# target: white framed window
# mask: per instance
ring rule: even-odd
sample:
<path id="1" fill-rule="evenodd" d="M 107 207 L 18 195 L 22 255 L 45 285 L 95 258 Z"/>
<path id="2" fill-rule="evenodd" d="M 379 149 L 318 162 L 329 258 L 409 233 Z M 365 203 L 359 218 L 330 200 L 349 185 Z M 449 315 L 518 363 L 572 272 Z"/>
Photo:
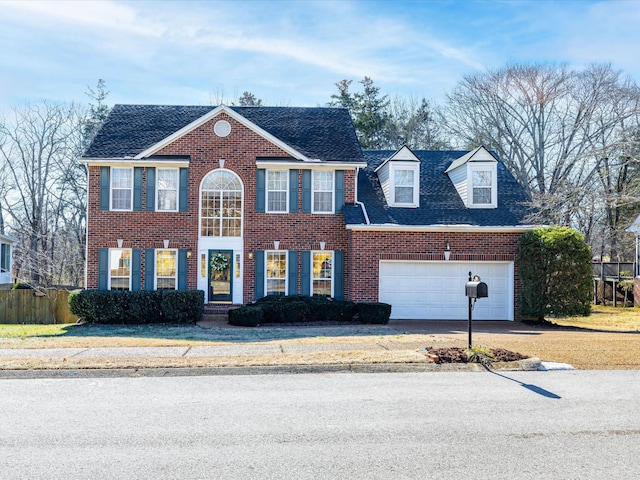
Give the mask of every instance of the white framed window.
<path id="1" fill-rule="evenodd" d="M 394 204 L 414 204 L 414 200 L 415 180 L 414 182 L 415 173 L 413 170 L 405 169 L 394 169 Z"/>
<path id="2" fill-rule="evenodd" d="M 267 207 L 266 211 L 269 213 L 284 213 L 288 212 L 288 190 L 289 172 L 286 170 L 267 170 L 266 173 Z"/>
<path id="3" fill-rule="evenodd" d="M 155 252 L 155 290 L 175 290 L 177 287 L 177 250 L 173 249 L 157 249 Z"/>
<path id="4" fill-rule="evenodd" d="M 312 213 L 333 213 L 334 185 L 334 171 L 312 170 Z"/>
<path id="5" fill-rule="evenodd" d="M 0 244 L 0 273 L 6 273 L 11 271 L 10 259 L 11 255 L 11 245 L 4 243 Z"/>
<path id="6" fill-rule="evenodd" d="M 472 172 L 472 176 L 473 194 L 472 203 L 477 204 L 491 204 L 491 190 L 492 186 L 491 177 L 492 176 L 490 171 L 485 171 L 477 170 Z"/>
<path id="7" fill-rule="evenodd" d="M 312 279 L 311 294 L 315 295 L 331 297 L 333 296 L 334 271 L 333 266 L 333 251 L 312 251 Z"/>
<path id="8" fill-rule="evenodd" d="M 201 192 L 201 237 L 240 237 L 242 233 L 242 214 L 243 202 L 242 185 L 238 177 L 231 171 L 219 169 L 207 174 L 202 183 Z"/>
<path id="9" fill-rule="evenodd" d="M 175 169 L 158 168 L 156 175 L 156 210 L 161 211 L 178 211 L 179 172 L 179 170 L 174 168 Z"/>
<path id="10" fill-rule="evenodd" d="M 497 181 L 497 169 L 495 165 L 488 166 L 486 165 L 471 165 L 469 169 L 470 186 L 469 191 L 469 206 L 481 208 L 493 208 L 497 207 L 497 191 L 496 187 Z"/>
<path id="11" fill-rule="evenodd" d="M 109 290 L 131 290 L 131 249 L 109 249 Z"/>
<path id="12" fill-rule="evenodd" d="M 286 295 L 287 289 L 287 251 L 277 250 L 279 251 L 265 251 L 265 291 L 266 295 Z"/>
<path id="13" fill-rule="evenodd" d="M 391 161 L 389 165 L 388 183 L 386 196 L 390 206 L 397 207 L 418 207 L 419 201 L 419 162 L 405 162 Z"/>
<path id="14" fill-rule="evenodd" d="M 111 210 L 122 211 L 132 211 L 133 195 L 133 168 L 121 168 L 115 167 L 111 169 Z"/>

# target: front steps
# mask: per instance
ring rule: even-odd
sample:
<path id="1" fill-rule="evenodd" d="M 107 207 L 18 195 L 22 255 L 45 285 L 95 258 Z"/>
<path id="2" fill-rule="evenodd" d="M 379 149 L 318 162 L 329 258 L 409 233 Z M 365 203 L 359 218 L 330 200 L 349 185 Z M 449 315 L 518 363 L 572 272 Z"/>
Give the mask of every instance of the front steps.
<path id="1" fill-rule="evenodd" d="M 243 305 L 227 304 L 205 304 L 204 308 L 203 321 L 228 321 L 228 311 L 229 309 L 241 307 Z"/>

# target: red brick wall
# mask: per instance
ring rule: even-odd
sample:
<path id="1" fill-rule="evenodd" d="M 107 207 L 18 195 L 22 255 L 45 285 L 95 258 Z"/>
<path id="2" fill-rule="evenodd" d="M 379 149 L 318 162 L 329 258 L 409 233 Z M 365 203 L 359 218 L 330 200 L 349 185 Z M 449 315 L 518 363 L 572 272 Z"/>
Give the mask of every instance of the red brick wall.
<path id="1" fill-rule="evenodd" d="M 244 303 L 254 299 L 253 262 L 248 259 L 248 253 L 254 250 L 272 249 L 274 240 L 280 241 L 280 250 L 302 250 L 319 249 L 319 241 L 325 241 L 327 250 L 344 250 L 347 258 L 347 236 L 342 215 L 296 214 L 278 214 L 256 213 L 256 157 L 289 157 L 287 153 L 223 113 L 167 146 L 157 153 L 163 155 L 190 155 L 188 212 L 152 212 L 144 211 L 146 187 L 146 170 L 143 181 L 143 212 L 122 212 L 100 211 L 99 206 L 99 166 L 89 167 L 89 186 L 87 288 L 97 288 L 97 261 L 98 249 L 106 247 L 115 248 L 117 239 L 125 239 L 125 248 L 161 248 L 163 239 L 171 239 L 170 248 L 190 248 L 195 254 L 187 261 L 188 289 L 196 288 L 198 268 L 197 250 L 199 211 L 199 189 L 202 178 L 211 171 L 220 167 L 220 160 L 224 158 L 224 168 L 233 171 L 241 178 L 244 189 L 243 215 L 244 257 Z M 354 199 L 354 171 L 345 171 L 345 203 L 351 203 Z M 213 125 L 220 119 L 228 120 L 232 128 L 229 136 L 220 139 L 213 132 Z M 298 205 L 302 206 L 302 194 L 300 186 Z"/>
<path id="2" fill-rule="evenodd" d="M 409 260 L 440 261 L 444 260 L 444 251 L 448 241 L 451 251 L 450 261 L 515 261 L 518 240 L 521 233 L 511 233 L 412 232 L 349 231 L 348 235 L 351 246 L 348 270 L 351 274 L 345 282 L 345 290 L 350 299 L 356 301 L 378 301 L 379 260 Z M 518 267 L 517 262 L 514 267 L 514 290 L 516 305 L 521 286 L 518 276 Z"/>

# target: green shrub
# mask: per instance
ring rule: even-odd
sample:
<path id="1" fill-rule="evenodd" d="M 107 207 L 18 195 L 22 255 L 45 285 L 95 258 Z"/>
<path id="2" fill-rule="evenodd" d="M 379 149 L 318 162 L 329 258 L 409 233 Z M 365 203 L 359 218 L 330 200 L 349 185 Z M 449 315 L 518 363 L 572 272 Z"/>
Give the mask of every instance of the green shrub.
<path id="1" fill-rule="evenodd" d="M 183 291 L 169 290 L 162 291 L 161 310 L 166 322 L 177 323 L 196 322 L 202 319 L 204 308 L 204 292 L 200 290 Z"/>
<path id="2" fill-rule="evenodd" d="M 29 290 L 33 289 L 33 286 L 31 284 L 25 283 L 16 283 L 12 286 L 12 290 L 23 290 L 21 289 Z"/>
<path id="3" fill-rule="evenodd" d="M 356 304 L 358 314 L 361 323 L 366 324 L 386 324 L 389 322 L 391 311 L 391 306 L 392 305 L 380 302 L 361 302 Z"/>
<path id="4" fill-rule="evenodd" d="M 89 323 L 97 323 L 112 324 L 116 323 L 133 324 L 171 322 L 194 322 L 201 319 L 204 306 L 204 291 L 115 291 L 93 290 L 76 290 L 69 295 L 70 312 Z"/>
<path id="5" fill-rule="evenodd" d="M 591 250 L 580 233 L 568 227 L 544 227 L 525 233 L 520 237 L 517 256 L 522 287 L 519 299 L 520 314 L 526 317 L 534 317 L 542 321 L 547 314 L 559 316 L 578 315 L 589 315 L 593 288 L 591 260 Z"/>
<path id="6" fill-rule="evenodd" d="M 357 312 L 357 308 L 355 303 L 348 301 L 329 301 L 323 305 L 319 305 L 317 309 L 318 313 L 321 313 L 322 318 L 318 321 L 352 321 Z"/>
<path id="7" fill-rule="evenodd" d="M 348 301 L 340 301 L 322 296 L 303 296 L 299 295 L 285 296 L 274 295 L 261 298 L 254 303 L 229 311 L 229 323 L 233 325 L 252 326 L 260 324 L 316 322 L 351 321 L 357 312 L 357 307 L 355 303 Z"/>
<path id="8" fill-rule="evenodd" d="M 260 305 L 253 304 L 234 309 L 230 309 L 228 313 L 229 320 L 229 324 L 237 326 L 256 327 L 263 323 L 264 323 L 264 316 L 262 308 Z"/>

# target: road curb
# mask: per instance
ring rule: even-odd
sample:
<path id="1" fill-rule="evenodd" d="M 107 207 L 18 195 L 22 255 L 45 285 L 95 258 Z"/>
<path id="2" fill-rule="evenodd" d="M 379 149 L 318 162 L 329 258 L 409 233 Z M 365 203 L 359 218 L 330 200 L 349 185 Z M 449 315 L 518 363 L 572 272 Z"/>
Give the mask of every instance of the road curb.
<path id="1" fill-rule="evenodd" d="M 422 364 L 400 363 L 382 363 L 378 364 L 334 364 L 312 365 L 270 365 L 243 367 L 206 367 L 184 368 L 131 368 L 109 369 L 65 369 L 17 370 L 0 370 L 0 379 L 62 379 L 85 378 L 121 378 L 154 377 L 208 376 L 221 375 L 266 375 L 322 373 L 411 373 L 434 372 L 483 372 L 487 370 L 480 364 L 442 364 L 428 363 Z M 537 371 L 541 369 L 541 361 L 537 357 L 514 362 L 499 362 L 492 365 L 490 370 L 501 371 Z"/>

